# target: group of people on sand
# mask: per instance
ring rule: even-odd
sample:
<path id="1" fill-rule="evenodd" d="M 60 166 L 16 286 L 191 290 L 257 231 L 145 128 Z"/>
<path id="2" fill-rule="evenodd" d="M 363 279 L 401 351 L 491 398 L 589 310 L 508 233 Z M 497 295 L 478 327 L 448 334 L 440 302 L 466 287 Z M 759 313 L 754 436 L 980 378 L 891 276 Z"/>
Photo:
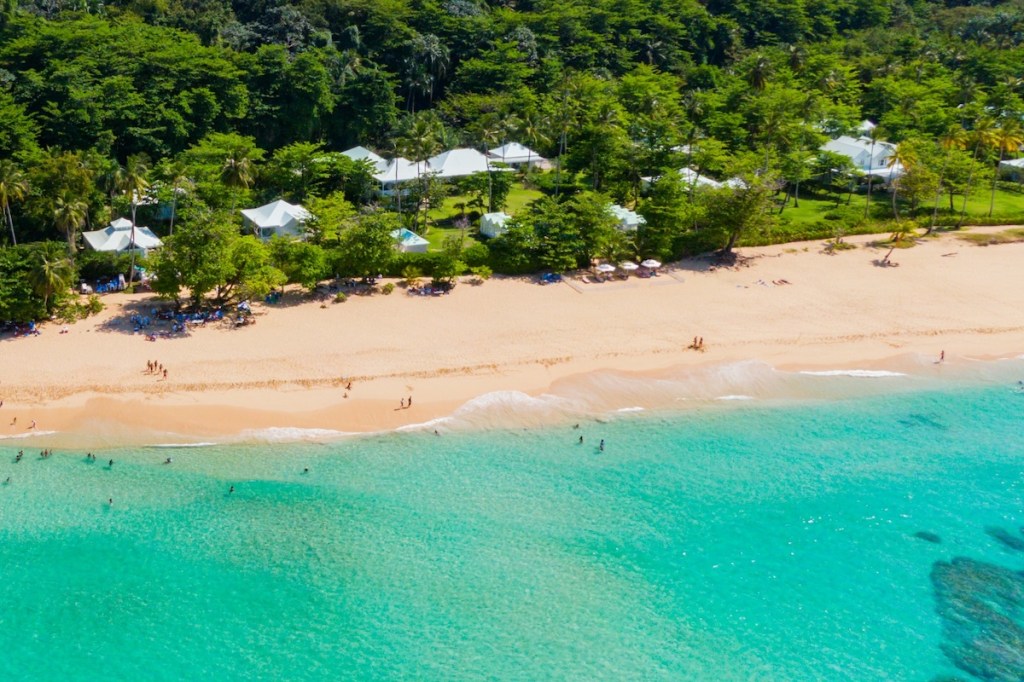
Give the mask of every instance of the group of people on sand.
<path id="1" fill-rule="evenodd" d="M 411 408 L 412 404 L 412 398 L 411 396 L 407 399 L 403 398 L 400 402 L 401 402 L 401 409 L 406 409 Z"/>
<path id="2" fill-rule="evenodd" d="M 690 346 L 688 346 L 689 349 L 696 350 L 702 352 L 705 350 L 704 339 L 701 337 L 695 336 Z"/>
<path id="3" fill-rule="evenodd" d="M 157 361 L 147 361 L 147 374 L 155 374 L 166 380 L 168 376 L 168 371 L 162 364 Z"/>

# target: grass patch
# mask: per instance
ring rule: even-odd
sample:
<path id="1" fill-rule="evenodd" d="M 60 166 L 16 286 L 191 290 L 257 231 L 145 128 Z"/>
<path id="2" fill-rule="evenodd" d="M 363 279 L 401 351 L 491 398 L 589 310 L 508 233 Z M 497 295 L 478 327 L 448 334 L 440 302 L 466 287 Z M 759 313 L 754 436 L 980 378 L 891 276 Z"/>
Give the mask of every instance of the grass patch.
<path id="1" fill-rule="evenodd" d="M 999 232 L 986 234 L 980 233 L 961 233 L 956 236 L 962 240 L 980 246 L 985 246 L 1020 242 L 1024 242 L 1024 228 L 1014 228 Z"/>

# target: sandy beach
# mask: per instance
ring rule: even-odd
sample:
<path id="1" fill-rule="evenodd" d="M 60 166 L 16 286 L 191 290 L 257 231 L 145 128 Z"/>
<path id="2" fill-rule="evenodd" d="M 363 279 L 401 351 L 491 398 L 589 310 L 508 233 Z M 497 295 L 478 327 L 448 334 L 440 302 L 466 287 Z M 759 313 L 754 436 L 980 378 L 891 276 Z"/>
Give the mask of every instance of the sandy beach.
<path id="1" fill-rule="evenodd" d="M 708 260 L 685 261 L 665 267 L 659 277 L 600 283 L 573 280 L 545 287 L 517 278 L 496 278 L 479 285 L 461 283 L 449 296 L 413 297 L 398 287 L 392 295 L 351 296 L 347 302 L 322 304 L 293 291 L 279 304 L 254 306 L 257 324 L 238 328 L 227 322 L 193 329 L 188 336 L 149 340 L 131 331 L 130 311 L 168 305 L 149 295 L 105 295 L 106 311 L 60 332 L 61 324 L 43 325 L 41 336 L 0 339 L 0 437 L 11 438 L 37 432 L 51 434 L 31 441 L 98 447 L 186 435 L 193 439 L 219 439 L 267 429 L 321 429 L 327 432 L 368 432 L 424 423 L 451 413 L 472 398 L 495 391 L 518 391 L 535 396 L 574 376 L 607 370 L 646 374 L 754 359 L 778 368 L 870 367 L 907 354 L 938 357 L 943 350 L 948 364 L 1024 353 L 1024 242 L 980 248 L 948 234 L 893 253 L 897 268 L 876 265 L 888 250 L 869 245 L 876 237 L 847 238 L 859 247 L 827 256 L 820 241 L 739 250 L 747 262 L 743 267 L 710 269 Z M 149 360 L 167 368 L 167 378 L 146 371 Z M 703 353 L 688 348 L 695 336 L 704 337 Z"/>

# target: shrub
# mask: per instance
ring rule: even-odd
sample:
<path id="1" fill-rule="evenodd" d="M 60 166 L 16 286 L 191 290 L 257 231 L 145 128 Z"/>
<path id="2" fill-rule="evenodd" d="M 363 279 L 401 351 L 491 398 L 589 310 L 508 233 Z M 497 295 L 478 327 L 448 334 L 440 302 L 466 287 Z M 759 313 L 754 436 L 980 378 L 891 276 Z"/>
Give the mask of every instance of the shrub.
<path id="1" fill-rule="evenodd" d="M 334 298 L 334 303 L 344 303 L 347 299 L 347 295 L 343 292 L 338 292 Z"/>
<path id="2" fill-rule="evenodd" d="M 477 278 L 484 281 L 489 280 L 493 273 L 492 269 L 486 265 L 480 265 L 475 267 L 471 267 L 470 270 L 471 274 Z"/>
<path id="3" fill-rule="evenodd" d="M 394 291 L 395 287 L 394 283 L 389 282 L 384 285 L 381 290 L 384 295 L 390 295 Z"/>

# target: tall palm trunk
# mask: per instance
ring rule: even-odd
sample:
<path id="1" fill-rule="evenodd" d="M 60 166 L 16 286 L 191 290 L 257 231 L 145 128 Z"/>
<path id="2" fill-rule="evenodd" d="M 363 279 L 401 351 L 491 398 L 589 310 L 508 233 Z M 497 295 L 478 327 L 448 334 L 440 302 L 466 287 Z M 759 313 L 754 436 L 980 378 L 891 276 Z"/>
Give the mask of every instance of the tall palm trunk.
<path id="1" fill-rule="evenodd" d="M 134 200 L 131 205 L 131 229 L 129 246 L 131 250 L 130 259 L 130 265 L 128 282 L 127 287 L 132 288 L 135 269 L 136 247 L 135 243 L 136 217 L 136 205 Z"/>
<path id="2" fill-rule="evenodd" d="M 944 177 L 950 154 L 948 151 L 944 158 L 942 168 L 941 166 L 934 205 L 931 222 L 926 232 L 926 235 L 931 234 L 933 232 L 937 222 L 937 215 L 942 192 L 944 188 Z"/>
<path id="3" fill-rule="evenodd" d="M 9 202 L 5 200 L 3 207 L 3 213 L 9 228 L 13 245 L 17 245 L 16 236 L 13 221 L 13 217 L 10 208 Z"/>
<path id="4" fill-rule="evenodd" d="M 988 217 L 992 216 L 994 208 L 995 196 L 997 188 L 997 184 L 999 179 L 999 169 L 1004 157 L 1004 150 L 1002 146 L 1000 146 L 1000 151 L 995 173 L 992 184 L 990 199 L 990 205 L 988 213 Z"/>
<path id="5" fill-rule="evenodd" d="M 965 220 L 968 200 L 970 195 L 972 181 L 973 181 L 974 168 L 972 163 L 972 166 L 968 176 L 963 199 L 960 216 L 956 226 L 959 230 Z M 977 162 L 977 158 L 981 145 L 980 141 L 976 144 L 974 153 L 971 160 Z"/>

